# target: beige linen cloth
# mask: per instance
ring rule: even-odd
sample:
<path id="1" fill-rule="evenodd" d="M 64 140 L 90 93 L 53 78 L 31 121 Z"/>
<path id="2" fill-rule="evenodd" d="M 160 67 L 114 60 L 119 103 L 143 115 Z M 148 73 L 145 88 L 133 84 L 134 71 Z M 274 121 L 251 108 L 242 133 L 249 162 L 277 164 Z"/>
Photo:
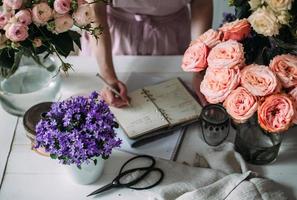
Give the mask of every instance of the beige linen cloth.
<path id="1" fill-rule="evenodd" d="M 232 143 L 227 143 L 215 148 L 209 147 L 202 154 L 197 156 L 195 167 L 164 160 L 158 160 L 156 165 L 165 171 L 165 177 L 161 184 L 147 191 L 140 191 L 144 198 L 142 199 L 155 200 L 283 200 L 288 199 L 285 194 L 278 188 L 276 183 L 268 179 L 263 178 L 252 172 L 247 170 L 246 164 L 240 155 L 234 151 Z M 149 184 L 157 178 L 153 174 L 138 186 Z"/>

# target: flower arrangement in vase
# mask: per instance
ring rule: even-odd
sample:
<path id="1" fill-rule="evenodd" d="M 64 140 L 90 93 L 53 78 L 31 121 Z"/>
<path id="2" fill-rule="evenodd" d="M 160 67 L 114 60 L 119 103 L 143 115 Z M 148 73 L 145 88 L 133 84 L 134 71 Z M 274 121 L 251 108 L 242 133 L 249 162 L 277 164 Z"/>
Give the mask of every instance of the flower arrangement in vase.
<path id="1" fill-rule="evenodd" d="M 46 1 L 36 0 L 32 1 L 20 0 L 4 0 L 0 2 L 1 7 L 0 12 L 0 67 L 1 75 L 7 77 L 12 75 L 18 67 L 22 56 L 32 57 L 37 62 L 41 65 L 38 55 L 42 54 L 46 56 L 53 54 L 57 55 L 62 64 L 60 69 L 67 71 L 72 65 L 63 61 L 62 56 L 67 57 L 74 48 L 74 42 L 80 49 L 80 33 L 76 30 L 72 30 L 73 27 L 76 27 L 87 32 L 96 38 L 102 33 L 102 27 L 95 23 L 95 14 L 91 4 L 97 1 L 88 3 L 84 0 L 50 0 Z"/>
<path id="2" fill-rule="evenodd" d="M 103 164 L 103 160 L 107 159 L 111 154 L 113 149 L 120 146 L 121 140 L 116 138 L 116 134 L 114 129 L 118 127 L 117 123 L 107 104 L 99 97 L 98 93 L 94 92 L 88 97 L 79 96 L 75 97 L 72 97 L 64 101 L 53 103 L 49 112 L 45 113 L 43 117 L 36 126 L 36 148 L 43 147 L 46 153 L 49 153 L 51 158 L 60 160 L 58 161 L 65 165 L 70 165 L 69 169 L 72 174 L 74 174 L 74 180 L 83 184 L 88 184 L 96 181 L 102 172 Z M 92 168 L 97 166 L 97 169 L 92 172 Z"/>
<path id="3" fill-rule="evenodd" d="M 79 48 L 81 48 L 80 40 L 81 36 L 80 31 L 84 31 L 96 39 L 102 34 L 102 28 L 100 24 L 96 23 L 94 9 L 91 4 L 105 0 L 96 0 L 89 2 L 82 0 L 34 0 L 30 1 L 24 0 L 0 0 L 0 88 L 0 98 L 2 106 L 7 112 L 16 115 L 22 115 L 32 106 L 38 103 L 49 101 L 54 101 L 59 98 L 59 93 L 61 82 L 59 71 L 66 72 L 73 67 L 63 60 L 74 50 L 75 45 Z"/>
<path id="4" fill-rule="evenodd" d="M 215 104 L 222 104 L 235 123 L 240 124 L 245 123 L 255 115 L 258 123 L 253 124 L 256 126 L 260 125 L 261 129 L 266 133 L 270 134 L 279 134 L 289 129 L 295 123 L 297 123 L 297 101 L 296 97 L 297 85 L 297 55 L 285 54 L 278 55 L 272 58 L 267 66 L 262 64 L 251 63 L 247 64 L 246 60 L 247 54 L 246 49 L 243 44 L 244 40 L 251 36 L 252 27 L 250 23 L 247 19 L 239 19 L 225 24 L 217 30 L 210 29 L 192 42 L 186 51 L 183 58 L 182 67 L 184 71 L 193 72 L 206 72 L 200 86 L 200 91 L 204 96 L 208 103 Z"/>

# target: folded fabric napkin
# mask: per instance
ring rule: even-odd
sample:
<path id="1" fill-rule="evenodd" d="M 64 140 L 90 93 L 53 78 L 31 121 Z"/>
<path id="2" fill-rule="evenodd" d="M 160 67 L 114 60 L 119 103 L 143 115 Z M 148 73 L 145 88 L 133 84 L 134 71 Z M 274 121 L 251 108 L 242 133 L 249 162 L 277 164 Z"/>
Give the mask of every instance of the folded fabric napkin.
<path id="1" fill-rule="evenodd" d="M 157 166 L 164 170 L 165 174 L 165 177 L 162 183 L 156 187 L 146 191 L 140 191 L 145 199 L 152 200 L 235 200 L 241 199 L 242 200 L 283 200 L 288 199 L 285 194 L 285 193 L 278 189 L 277 184 L 270 180 L 264 178 L 258 177 L 258 175 L 247 170 L 246 164 L 240 155 L 234 151 L 233 144 L 229 143 L 226 143 L 216 148 L 209 147 L 202 154 L 197 156 L 199 162 L 196 162 L 196 167 L 186 165 L 160 159 L 157 162 Z M 139 184 L 144 185 L 149 184 L 155 180 L 154 174 Z M 212 168 L 202 168 L 208 166 Z"/>

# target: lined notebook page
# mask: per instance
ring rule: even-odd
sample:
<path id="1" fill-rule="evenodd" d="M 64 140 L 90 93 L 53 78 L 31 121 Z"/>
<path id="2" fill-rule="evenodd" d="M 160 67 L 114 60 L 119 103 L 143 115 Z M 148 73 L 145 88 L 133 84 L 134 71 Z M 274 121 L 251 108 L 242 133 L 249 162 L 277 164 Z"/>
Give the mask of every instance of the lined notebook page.
<path id="1" fill-rule="evenodd" d="M 133 92 L 128 94 L 131 99 L 130 106 L 128 107 L 118 109 L 113 107 L 110 108 L 116 117 L 121 126 L 124 130 L 128 136 L 128 137 L 133 138 L 137 137 L 153 130 L 159 129 L 168 126 L 169 124 L 165 117 L 159 112 L 154 103 L 150 101 L 144 93 L 142 89 Z"/>
<path id="2" fill-rule="evenodd" d="M 151 98 L 154 102 L 167 118 L 171 125 L 175 125 L 189 120 L 197 118 L 200 114 L 202 108 L 198 103 L 187 90 L 184 86 L 179 79 L 173 79 L 156 85 L 145 87 L 145 91 L 149 94 Z"/>

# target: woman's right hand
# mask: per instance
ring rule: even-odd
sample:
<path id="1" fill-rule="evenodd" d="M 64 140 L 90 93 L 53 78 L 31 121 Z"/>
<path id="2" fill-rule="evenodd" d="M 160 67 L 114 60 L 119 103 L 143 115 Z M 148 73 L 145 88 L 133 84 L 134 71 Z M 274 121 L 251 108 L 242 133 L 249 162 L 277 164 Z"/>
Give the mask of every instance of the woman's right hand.
<path id="1" fill-rule="evenodd" d="M 129 105 L 129 101 L 130 101 L 129 97 L 127 95 L 127 88 L 125 84 L 117 79 L 113 79 L 115 80 L 109 80 L 108 82 L 113 88 L 119 92 L 120 96 L 118 96 L 108 88 L 106 87 L 103 88 L 101 92 L 101 94 L 104 100 L 111 106 L 121 108 Z"/>

